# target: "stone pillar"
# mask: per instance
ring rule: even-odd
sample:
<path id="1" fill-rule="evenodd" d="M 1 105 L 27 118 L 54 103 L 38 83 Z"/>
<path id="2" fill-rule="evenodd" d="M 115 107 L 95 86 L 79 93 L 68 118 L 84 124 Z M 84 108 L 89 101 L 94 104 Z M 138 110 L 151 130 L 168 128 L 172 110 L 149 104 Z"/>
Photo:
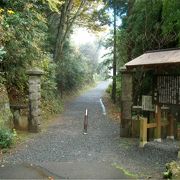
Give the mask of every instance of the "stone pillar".
<path id="1" fill-rule="evenodd" d="M 120 136 L 123 137 L 130 137 L 131 135 L 131 127 L 132 121 L 131 110 L 133 102 L 133 97 L 132 99 L 133 91 L 133 81 L 132 74 L 133 76 L 133 71 L 127 71 L 125 67 L 122 67 L 121 70 L 121 105 L 121 117 L 120 132 Z"/>
<path id="2" fill-rule="evenodd" d="M 41 110 L 40 112 L 41 96 L 41 75 L 45 74 L 43 72 L 43 71 L 37 68 L 33 68 L 35 69 L 28 70 L 27 73 L 29 76 L 29 111 L 28 124 L 28 128 L 30 132 L 39 132 L 40 130 Z"/>

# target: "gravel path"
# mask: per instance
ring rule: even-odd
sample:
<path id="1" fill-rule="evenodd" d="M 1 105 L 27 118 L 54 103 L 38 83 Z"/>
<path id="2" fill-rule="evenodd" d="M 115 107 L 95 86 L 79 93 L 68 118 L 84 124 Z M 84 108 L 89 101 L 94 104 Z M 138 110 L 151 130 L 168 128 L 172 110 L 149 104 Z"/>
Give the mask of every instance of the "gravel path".
<path id="1" fill-rule="evenodd" d="M 103 115 L 100 99 L 103 95 L 104 91 L 108 84 L 107 82 L 103 82 L 93 89 L 85 93 L 66 105 L 65 111 L 56 123 L 49 127 L 47 131 L 39 135 L 34 139 L 30 140 L 28 144 L 23 145 L 19 150 L 11 155 L 7 155 L 3 158 L 6 162 L 15 164 L 24 162 L 29 163 L 35 163 L 40 164 L 46 162 L 71 162 L 75 161 L 82 162 L 86 161 L 104 162 L 112 164 L 118 168 L 123 169 L 136 174 L 141 177 L 150 177 L 157 178 L 161 177 L 161 172 L 164 171 L 164 164 L 175 159 L 176 160 L 178 147 L 176 142 L 150 143 L 142 149 L 138 147 L 138 140 L 129 138 L 119 138 L 119 124 L 110 120 L 107 116 Z M 83 121 L 85 108 L 88 108 L 89 122 L 88 135 L 83 135 L 82 133 Z"/>

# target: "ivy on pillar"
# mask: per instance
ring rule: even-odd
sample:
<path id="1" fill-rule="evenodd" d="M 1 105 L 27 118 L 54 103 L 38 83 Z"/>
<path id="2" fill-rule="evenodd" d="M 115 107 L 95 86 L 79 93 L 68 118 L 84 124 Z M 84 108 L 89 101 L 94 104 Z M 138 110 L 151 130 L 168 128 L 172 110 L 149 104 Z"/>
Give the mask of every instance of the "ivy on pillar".
<path id="1" fill-rule="evenodd" d="M 37 68 L 35 68 L 28 70 L 27 73 L 29 76 L 29 111 L 28 124 L 28 128 L 30 132 L 38 132 L 42 129 L 40 129 L 41 111 L 40 109 L 41 101 L 41 77 L 44 73 L 43 71 Z"/>
<path id="2" fill-rule="evenodd" d="M 131 110 L 133 102 L 133 71 L 129 71 L 125 68 L 127 67 L 122 67 L 120 71 L 121 73 L 121 117 L 120 132 L 120 136 L 123 137 L 130 137 L 131 135 L 131 127 L 132 121 Z"/>

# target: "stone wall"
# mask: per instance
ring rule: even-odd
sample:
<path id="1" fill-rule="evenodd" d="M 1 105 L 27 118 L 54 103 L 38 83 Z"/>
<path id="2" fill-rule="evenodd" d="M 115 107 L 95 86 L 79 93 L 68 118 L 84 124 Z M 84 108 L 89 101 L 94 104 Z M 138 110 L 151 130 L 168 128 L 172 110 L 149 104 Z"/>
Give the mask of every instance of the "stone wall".
<path id="1" fill-rule="evenodd" d="M 0 128 L 8 127 L 9 128 L 13 128 L 13 118 L 10 108 L 8 94 L 4 85 L 0 84 Z"/>

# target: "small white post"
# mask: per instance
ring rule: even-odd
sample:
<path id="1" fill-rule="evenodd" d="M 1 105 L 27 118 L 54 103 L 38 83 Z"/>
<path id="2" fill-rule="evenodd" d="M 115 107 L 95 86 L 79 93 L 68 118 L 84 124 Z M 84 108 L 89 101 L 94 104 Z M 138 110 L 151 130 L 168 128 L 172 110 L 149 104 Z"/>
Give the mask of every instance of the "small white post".
<path id="1" fill-rule="evenodd" d="M 86 135 L 87 134 L 88 120 L 88 112 L 87 107 L 85 111 L 84 122 L 84 130 L 83 134 Z"/>

